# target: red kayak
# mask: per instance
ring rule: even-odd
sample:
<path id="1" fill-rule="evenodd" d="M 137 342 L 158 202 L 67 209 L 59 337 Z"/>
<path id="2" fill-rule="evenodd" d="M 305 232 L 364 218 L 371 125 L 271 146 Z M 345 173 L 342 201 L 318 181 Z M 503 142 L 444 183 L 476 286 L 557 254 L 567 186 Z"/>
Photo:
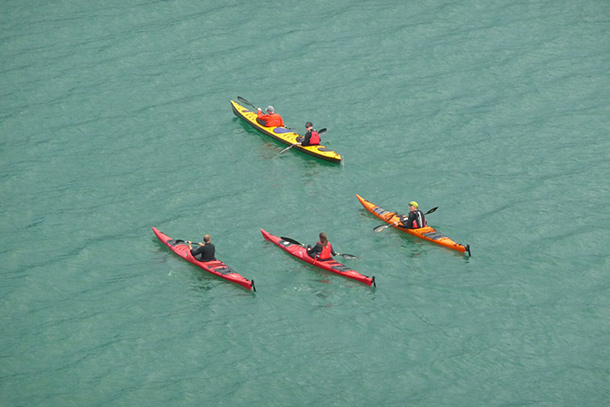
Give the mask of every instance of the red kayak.
<path id="1" fill-rule="evenodd" d="M 237 273 L 222 262 L 218 260 L 206 262 L 202 262 L 196 259 L 191 255 L 188 243 L 182 240 L 175 240 L 161 232 L 154 227 L 152 229 L 158 239 L 179 256 L 191 263 L 214 275 L 240 285 L 250 290 L 256 291 L 253 279 L 249 280 Z"/>
<path id="2" fill-rule="evenodd" d="M 298 242 L 292 239 L 284 237 L 277 237 L 261 229 L 262 234 L 265 239 L 275 244 L 290 254 L 307 263 L 311 264 L 324 270 L 338 274 L 342 276 L 356 280 L 370 286 L 372 285 L 376 287 L 375 277 L 369 277 L 361 274 L 334 260 L 324 261 L 317 260 L 309 256 L 305 247 Z"/>

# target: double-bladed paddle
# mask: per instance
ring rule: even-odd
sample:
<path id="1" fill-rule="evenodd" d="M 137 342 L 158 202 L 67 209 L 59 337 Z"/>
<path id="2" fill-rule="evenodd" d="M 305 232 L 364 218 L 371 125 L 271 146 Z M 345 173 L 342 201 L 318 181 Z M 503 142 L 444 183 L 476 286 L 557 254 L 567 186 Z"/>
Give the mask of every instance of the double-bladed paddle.
<path id="1" fill-rule="evenodd" d="M 281 237 L 282 240 L 298 245 L 304 247 L 306 247 L 307 246 L 291 238 L 287 237 Z M 341 256 L 346 259 L 360 259 L 360 258 L 354 255 L 343 253 L 337 253 L 337 255 Z"/>
<path id="2" fill-rule="evenodd" d="M 399 220 L 391 224 L 385 224 L 377 226 L 373 229 L 375 232 L 379 232 L 392 226 L 394 226 L 401 222 L 400 219 Z M 426 215 L 430 214 L 434 212 L 438 209 L 438 207 L 434 207 L 425 213 L 424 215 Z"/>
<path id="3" fill-rule="evenodd" d="M 279 154 L 282 154 L 290 149 L 295 146 L 300 145 L 302 144 L 300 143 L 294 143 L 288 147 L 281 150 Z M 323 128 L 318 131 L 318 134 L 322 134 L 326 133 L 327 129 L 328 128 Z"/>

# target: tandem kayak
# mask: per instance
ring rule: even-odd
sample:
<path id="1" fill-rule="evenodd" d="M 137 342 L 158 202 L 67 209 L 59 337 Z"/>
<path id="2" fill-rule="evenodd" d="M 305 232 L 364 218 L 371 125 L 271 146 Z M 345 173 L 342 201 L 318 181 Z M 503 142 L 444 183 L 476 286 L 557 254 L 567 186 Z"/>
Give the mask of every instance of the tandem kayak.
<path id="1" fill-rule="evenodd" d="M 265 239 L 275 244 L 288 253 L 307 263 L 315 266 L 327 271 L 335 273 L 345 277 L 350 278 L 371 286 L 372 285 L 376 287 L 376 283 L 374 275 L 372 278 L 361 274 L 334 260 L 324 261 L 317 260 L 309 256 L 305 247 L 292 239 L 288 238 L 275 236 L 261 229 L 262 234 Z"/>
<path id="2" fill-rule="evenodd" d="M 412 229 L 406 229 L 393 225 L 393 227 L 397 229 L 417 237 L 463 253 L 467 252 L 470 256 L 470 245 L 462 245 L 443 235 L 432 227 L 428 226 L 422 228 Z M 401 217 L 397 213 L 388 211 L 366 200 L 360 196 L 356 195 L 358 199 L 365 209 L 390 225 L 398 221 Z"/>
<path id="3" fill-rule="evenodd" d="M 295 144 L 301 142 L 304 137 L 284 127 L 269 127 L 261 125 L 256 121 L 258 112 L 250 110 L 246 107 L 235 101 L 231 100 L 232 109 L 235 115 L 243 120 L 251 126 L 262 133 L 271 137 L 287 145 L 294 145 L 293 149 L 301 151 L 309 155 L 329 162 L 340 163 L 342 159 L 342 156 L 322 145 L 307 146 L 303 147 Z"/>
<path id="4" fill-rule="evenodd" d="M 256 291 L 254 283 L 254 280 L 249 280 L 237 273 L 221 261 L 218 260 L 206 262 L 199 261 L 192 256 L 189 249 L 188 243 L 182 240 L 175 240 L 161 232 L 153 226 L 153 231 L 159 240 L 165 244 L 169 248 L 180 257 L 210 273 L 222 278 L 240 285 L 250 290 Z"/>

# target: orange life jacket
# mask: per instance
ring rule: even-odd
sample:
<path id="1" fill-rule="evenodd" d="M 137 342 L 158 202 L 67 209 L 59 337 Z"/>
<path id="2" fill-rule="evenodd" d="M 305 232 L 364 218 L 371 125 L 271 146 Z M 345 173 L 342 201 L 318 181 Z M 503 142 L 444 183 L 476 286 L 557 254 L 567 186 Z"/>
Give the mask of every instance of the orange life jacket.
<path id="1" fill-rule="evenodd" d="M 332 255 L 332 250 L 331 245 L 328 241 L 327 244 L 324 246 L 323 247 L 321 252 L 318 257 L 321 260 L 326 260 L 330 259 Z M 319 242 L 317 243 L 321 245 L 321 243 Z"/>

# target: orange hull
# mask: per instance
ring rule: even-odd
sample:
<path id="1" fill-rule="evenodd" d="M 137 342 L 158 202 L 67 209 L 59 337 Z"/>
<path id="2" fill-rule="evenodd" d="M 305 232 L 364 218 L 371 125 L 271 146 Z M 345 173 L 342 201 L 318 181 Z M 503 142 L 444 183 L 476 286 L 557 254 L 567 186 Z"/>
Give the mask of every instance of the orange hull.
<path id="1" fill-rule="evenodd" d="M 395 225 L 392 227 L 407 233 L 420 238 L 463 253 L 467 252 L 470 256 L 470 246 L 460 244 L 445 236 L 430 226 L 414 229 L 404 229 Z M 398 221 L 400 217 L 397 213 L 388 211 L 375 205 L 358 195 L 356 195 L 358 199 L 364 208 L 380 219 L 389 224 L 391 224 Z"/>

